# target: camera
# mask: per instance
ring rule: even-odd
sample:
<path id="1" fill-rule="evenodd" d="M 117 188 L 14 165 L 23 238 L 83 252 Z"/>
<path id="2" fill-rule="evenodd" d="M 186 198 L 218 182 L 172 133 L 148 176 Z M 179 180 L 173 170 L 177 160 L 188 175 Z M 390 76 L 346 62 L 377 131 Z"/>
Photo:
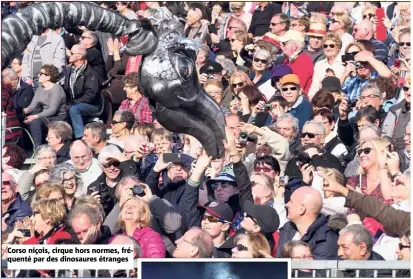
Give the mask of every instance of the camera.
<path id="1" fill-rule="evenodd" d="M 144 153 L 146 154 L 152 152 L 156 152 L 156 146 L 148 145 L 146 144 L 142 146 L 143 150 Z"/>
<path id="2" fill-rule="evenodd" d="M 286 187 L 284 186 L 288 185 L 289 180 L 289 176 L 280 176 L 279 179 L 279 186 L 282 187 Z"/>
<path id="3" fill-rule="evenodd" d="M 349 61 L 355 61 L 355 57 L 356 53 L 347 53 L 341 56 L 342 60 L 342 61 L 344 64 Z"/>
<path id="4" fill-rule="evenodd" d="M 140 185 L 136 185 L 132 188 L 132 192 L 134 196 L 137 196 L 142 197 L 146 195 L 146 194 L 143 187 Z"/>
<path id="5" fill-rule="evenodd" d="M 18 229 L 18 231 L 22 232 L 23 236 L 26 237 L 30 237 L 31 235 L 31 233 L 29 229 Z"/>
<path id="6" fill-rule="evenodd" d="M 208 81 L 209 80 L 215 79 L 215 76 L 212 74 L 208 74 L 207 77 Z"/>
<path id="7" fill-rule="evenodd" d="M 353 112 L 352 111 L 353 109 L 356 105 L 358 101 L 357 99 L 352 100 L 348 99 L 347 102 L 348 106 L 347 109 L 347 113 Z"/>
<path id="8" fill-rule="evenodd" d="M 266 104 L 265 103 L 264 108 L 266 111 L 270 111 L 272 109 L 272 105 L 270 104 Z"/>
<path id="9" fill-rule="evenodd" d="M 298 151 L 297 149 L 295 153 L 294 151 L 294 157 L 296 160 L 296 161 L 302 165 L 309 164 L 311 163 L 311 159 L 307 152 L 302 151 Z"/>
<path id="10" fill-rule="evenodd" d="M 240 145 L 245 145 L 247 144 L 248 136 L 248 132 L 244 130 L 242 130 L 239 135 L 239 136 L 238 140 Z"/>

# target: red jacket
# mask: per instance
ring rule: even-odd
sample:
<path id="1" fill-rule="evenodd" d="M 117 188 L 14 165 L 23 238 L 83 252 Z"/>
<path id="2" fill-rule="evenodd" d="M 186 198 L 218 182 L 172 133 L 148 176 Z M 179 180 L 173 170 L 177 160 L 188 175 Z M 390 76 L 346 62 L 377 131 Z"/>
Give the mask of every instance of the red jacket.
<path id="1" fill-rule="evenodd" d="M 159 233 L 148 227 L 146 228 L 136 228 L 133 234 L 133 238 L 137 240 L 141 248 L 142 252 L 141 258 L 165 258 L 166 254 L 166 250 L 165 245 Z"/>
<path id="2" fill-rule="evenodd" d="M 1 111 L 6 113 L 6 128 L 15 127 L 20 127 L 20 123 L 19 123 L 13 103 L 12 96 L 13 90 L 11 86 L 12 85 L 4 84 L 2 82 L 1 91 Z M 20 129 L 16 129 L 11 131 L 10 130 L 6 130 L 6 140 L 9 141 L 13 141 L 20 137 L 22 137 L 22 130 Z"/>
<path id="3" fill-rule="evenodd" d="M 300 81 L 300 86 L 305 94 L 306 95 L 307 95 L 311 85 L 314 71 L 314 64 L 312 60 L 306 53 L 302 52 L 301 52 L 295 60 L 289 63 L 289 65 L 291 68 L 293 72 L 293 74 L 295 74 L 299 77 Z"/>
<path id="4" fill-rule="evenodd" d="M 57 242 L 56 241 L 64 239 L 72 239 L 72 236 L 67 232 L 65 227 L 62 226 L 62 227 L 55 231 L 52 235 L 47 238 L 47 244 L 54 244 Z M 24 242 L 24 244 L 36 245 L 40 244 L 39 241 L 42 238 L 40 237 L 36 238 L 35 235 Z"/>

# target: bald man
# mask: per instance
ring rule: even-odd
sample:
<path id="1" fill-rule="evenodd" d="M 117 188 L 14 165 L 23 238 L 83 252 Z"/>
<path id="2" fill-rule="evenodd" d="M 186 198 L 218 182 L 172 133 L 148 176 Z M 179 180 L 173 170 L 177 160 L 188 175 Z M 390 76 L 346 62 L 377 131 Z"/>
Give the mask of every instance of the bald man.
<path id="1" fill-rule="evenodd" d="M 176 245 L 176 248 L 173 254 L 173 258 L 211 258 L 213 254 L 214 248 L 214 244 L 211 236 L 205 231 L 200 228 L 191 228 L 179 239 L 175 241 Z"/>
<path id="2" fill-rule="evenodd" d="M 286 205 L 288 222 L 280 229 L 280 237 L 277 248 L 276 257 L 281 257 L 283 246 L 288 242 L 294 240 L 300 240 L 309 244 L 313 253 L 314 260 L 332 260 L 337 259 L 337 245 L 338 235 L 336 231 L 328 227 L 328 220 L 326 216 L 320 213 L 322 208 L 323 200 L 321 194 L 315 189 L 311 187 L 303 186 L 293 192 L 289 202 Z"/>
<path id="3" fill-rule="evenodd" d="M 136 239 L 135 239 L 132 237 L 125 235 L 116 235 L 110 240 L 109 244 L 114 245 L 132 245 L 134 250 L 133 258 L 135 259 L 138 258 L 142 251 L 140 246 Z"/>
<path id="4" fill-rule="evenodd" d="M 17 184 L 13 177 L 9 173 L 3 172 L 2 175 L 1 201 L 2 209 L 2 232 L 12 231 L 16 222 L 32 215 L 32 211 L 29 204 L 25 201 L 17 191 Z"/>
<path id="5" fill-rule="evenodd" d="M 353 28 L 353 37 L 354 37 L 356 41 L 360 41 L 365 40 L 369 41 L 373 44 L 375 49 L 374 54 L 376 59 L 386 64 L 387 62 L 388 51 L 388 47 L 381 41 L 375 39 L 374 36 L 374 28 L 373 23 L 366 19 L 357 23 Z"/>

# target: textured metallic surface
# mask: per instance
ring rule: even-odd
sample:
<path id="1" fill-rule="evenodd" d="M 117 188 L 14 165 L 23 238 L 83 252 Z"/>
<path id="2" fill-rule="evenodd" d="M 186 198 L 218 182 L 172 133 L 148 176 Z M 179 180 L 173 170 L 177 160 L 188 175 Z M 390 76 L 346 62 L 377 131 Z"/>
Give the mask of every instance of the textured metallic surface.
<path id="1" fill-rule="evenodd" d="M 200 141 L 209 156 L 216 158 L 222 157 L 224 150 L 223 140 L 225 139 L 225 118 L 219 106 L 200 86 L 195 66 L 196 54 L 200 46 L 193 40 L 183 37 L 183 25 L 174 17 L 161 11 L 150 19 L 154 24 L 152 25 L 149 20 L 131 21 L 124 17 L 93 4 L 85 2 L 46 2 L 31 5 L 15 15 L 7 16 L 2 23 L 2 68 L 6 67 L 14 57 L 21 54 L 34 35 L 40 35 L 45 28 L 55 29 L 62 27 L 84 26 L 90 30 L 97 30 L 117 35 L 128 35 L 128 43 L 125 51 L 131 55 L 144 55 L 139 73 L 140 90 L 149 100 L 150 105 L 158 122 L 167 129 L 173 132 L 192 135 Z"/>

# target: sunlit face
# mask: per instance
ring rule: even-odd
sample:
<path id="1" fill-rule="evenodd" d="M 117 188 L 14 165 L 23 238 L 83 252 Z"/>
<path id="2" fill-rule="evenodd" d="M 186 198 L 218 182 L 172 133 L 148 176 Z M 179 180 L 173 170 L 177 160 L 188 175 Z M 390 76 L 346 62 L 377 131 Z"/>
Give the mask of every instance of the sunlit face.
<path id="1" fill-rule="evenodd" d="M 238 189 L 234 186 L 224 181 L 213 182 L 216 185 L 214 191 L 214 197 L 219 201 L 227 202 L 230 197 L 238 193 Z"/>
<path id="2" fill-rule="evenodd" d="M 232 88 L 234 92 L 237 96 L 247 84 L 243 79 L 239 77 L 235 77 L 234 79 L 233 77 Z"/>
<path id="3" fill-rule="evenodd" d="M 410 34 L 411 33 L 405 33 L 404 35 L 400 36 L 399 45 L 399 50 L 403 57 L 410 57 L 410 52 L 411 48 L 410 43 L 411 45 Z"/>
<path id="4" fill-rule="evenodd" d="M 406 86 L 406 84 L 403 88 L 403 90 L 406 102 L 409 103 L 410 103 L 411 97 L 410 89 L 410 85 Z"/>
<path id="5" fill-rule="evenodd" d="M 48 151 L 42 151 L 38 156 L 37 158 L 38 162 L 49 168 L 53 167 L 55 165 L 56 161 L 56 155 L 54 152 Z"/>
<path id="6" fill-rule="evenodd" d="M 269 188 L 266 184 L 266 182 L 261 176 L 252 174 L 254 175 L 251 176 L 251 181 L 253 186 L 251 188 L 252 194 L 254 201 L 254 203 L 259 204 L 264 204 L 270 200 L 272 199 L 272 193 Z"/>
<path id="7" fill-rule="evenodd" d="M 379 109 L 382 102 L 382 98 L 373 90 L 372 89 L 368 89 L 368 90 L 363 91 L 360 96 L 360 98 L 362 102 L 363 107 L 370 105 L 373 107 L 377 110 Z"/>
<path id="8" fill-rule="evenodd" d="M 230 4 L 231 5 L 231 9 L 233 13 L 234 16 L 237 17 L 241 16 L 243 14 L 243 10 L 244 6 L 240 6 L 236 5 L 237 6 Z"/>
<path id="9" fill-rule="evenodd" d="M 259 173 L 263 173 L 273 178 L 277 177 L 280 174 L 276 171 L 275 171 L 271 165 L 265 163 L 259 162 L 256 166 L 254 170 L 255 172 Z"/>
<path id="10" fill-rule="evenodd" d="M 401 247 L 399 244 L 395 251 L 398 256 L 398 260 L 409 261 L 410 261 L 411 256 L 410 253 L 411 253 L 410 242 L 406 237 L 401 237 L 400 240 Z"/>
<path id="11" fill-rule="evenodd" d="M 214 85 L 210 84 L 209 85 L 205 87 L 205 90 L 219 105 L 222 100 L 222 89 Z"/>
<path id="12" fill-rule="evenodd" d="M 103 170 L 107 178 L 113 181 L 117 179 L 121 172 L 121 170 L 118 162 L 111 162 L 110 160 L 106 159 L 104 163 L 102 164 Z"/>
<path id="13" fill-rule="evenodd" d="M 268 66 L 268 58 L 267 58 L 262 55 L 256 55 L 253 60 L 253 69 L 258 72 L 262 72 L 266 70 Z"/>
<path id="14" fill-rule="evenodd" d="M 301 260 L 313 260 L 313 256 L 311 252 L 310 248 L 302 245 L 298 245 L 293 248 L 291 252 L 291 257 L 292 259 Z"/>
<path id="15" fill-rule="evenodd" d="M 281 23 L 280 18 L 279 16 L 273 16 L 270 23 L 270 27 L 271 33 L 276 34 L 276 35 L 285 30 L 285 23 Z"/>
<path id="16" fill-rule="evenodd" d="M 49 180 L 50 176 L 48 172 L 45 172 L 40 174 L 35 177 L 34 184 L 35 188 L 41 187 L 40 186 L 44 183 Z"/>
<path id="17" fill-rule="evenodd" d="M 212 215 L 206 212 L 205 213 L 201 222 L 201 226 L 203 230 L 207 232 L 213 239 L 218 237 L 219 236 L 224 233 L 224 231 L 229 229 L 229 225 L 230 224 L 219 221 L 215 222 L 210 221 L 207 217 Z"/>
<path id="18" fill-rule="evenodd" d="M 232 22 L 231 23 L 227 28 L 227 38 L 231 38 L 231 37 L 234 33 L 236 31 L 244 31 L 243 27 L 238 23 Z"/>
<path id="19" fill-rule="evenodd" d="M 243 48 L 244 45 L 242 41 L 236 38 L 235 34 L 233 34 L 230 39 L 231 50 L 236 51 L 238 51 Z"/>
<path id="20" fill-rule="evenodd" d="M 301 23 L 297 20 L 294 20 L 291 22 L 290 29 L 293 30 L 300 32 L 304 32 L 305 28 L 305 26 L 300 24 Z"/>
<path id="21" fill-rule="evenodd" d="M 240 122 L 238 117 L 228 117 L 226 123 L 227 128 L 232 132 L 236 140 L 237 139 L 238 139 L 240 131 Z"/>
<path id="22" fill-rule="evenodd" d="M 175 241 L 176 247 L 175 251 L 173 253 L 173 257 L 176 258 L 190 258 L 195 257 L 195 256 L 197 252 L 197 247 L 195 247 L 192 243 L 193 238 L 197 236 L 198 232 L 194 230 L 188 230 L 182 237 Z"/>
<path id="23" fill-rule="evenodd" d="M 92 147 L 96 146 L 99 142 L 99 138 L 92 135 L 92 133 L 91 129 L 84 129 L 84 133 L 82 139 L 82 140 L 86 142 L 88 146 L 92 148 Z"/>
<path id="24" fill-rule="evenodd" d="M 238 244 L 231 250 L 232 252 L 232 258 L 253 258 L 252 249 L 252 248 L 249 241 L 248 240 L 247 236 L 244 236 L 239 238 L 236 244 Z"/>
<path id="25" fill-rule="evenodd" d="M 368 170 L 377 165 L 378 163 L 378 156 L 380 156 L 371 142 L 366 142 L 360 147 L 365 150 L 360 155 L 360 165 L 364 170 Z"/>
<path id="26" fill-rule="evenodd" d="M 302 145 L 306 145 L 312 143 L 318 146 L 322 145 L 324 139 L 324 135 L 320 132 L 318 127 L 316 124 L 310 123 L 312 124 L 307 124 L 303 126 L 301 141 Z"/>
<path id="27" fill-rule="evenodd" d="M 88 231 L 93 225 L 90 221 L 89 217 L 85 214 L 81 214 L 83 215 L 78 216 L 72 220 L 72 229 L 81 243 L 83 240 L 86 236 L 88 232 Z M 90 244 L 94 244 L 92 243 L 87 243 Z"/>
<path id="28" fill-rule="evenodd" d="M 276 122 L 276 131 L 286 139 L 290 142 L 291 141 L 294 139 L 295 135 L 292 123 L 290 120 L 286 119 L 285 120 L 279 121 Z"/>
<path id="29" fill-rule="evenodd" d="M 160 155 L 164 153 L 170 153 L 172 150 L 173 144 L 174 143 L 168 140 L 164 137 L 159 136 L 155 136 L 153 139 L 153 141 L 155 148 L 155 154 Z"/>
<path id="30" fill-rule="evenodd" d="M 293 41 L 290 41 L 283 43 L 281 48 L 282 48 L 283 53 L 288 57 L 293 56 L 293 55 L 297 50 L 297 48 L 294 42 Z"/>
<path id="31" fill-rule="evenodd" d="M 73 163 L 76 169 L 80 172 L 81 172 L 87 169 L 91 165 L 92 161 L 92 154 L 87 148 L 87 147 L 82 144 L 78 144 L 78 145 L 72 147 L 70 151 L 70 156 Z"/>
<path id="32" fill-rule="evenodd" d="M 56 147 L 63 142 L 61 140 L 61 137 L 57 137 L 53 130 L 49 129 L 48 134 L 46 138 L 46 142 L 47 141 L 49 146 L 54 147 Z"/>
<path id="33" fill-rule="evenodd" d="M 143 212 L 144 212 L 142 206 L 136 199 L 132 198 L 133 199 L 130 199 L 125 203 L 121 212 L 121 217 L 122 221 L 127 222 L 139 224 L 142 218 Z"/>
<path id="34" fill-rule="evenodd" d="M 352 260 L 356 261 L 361 260 L 365 260 L 365 258 L 367 254 L 367 249 L 365 243 L 361 243 L 360 245 L 356 245 L 354 242 L 354 235 L 351 233 L 346 233 L 344 234 L 339 236 L 338 243 L 338 255 L 340 258 L 340 260 Z"/>
<path id="35" fill-rule="evenodd" d="M 56 200 L 63 205 L 65 205 L 65 203 L 62 193 L 59 191 L 54 191 L 52 192 L 51 192 L 48 198 L 50 199 L 54 199 Z"/>
<path id="36" fill-rule="evenodd" d="M 187 14 L 186 20 L 187 24 L 191 26 L 192 25 L 196 23 L 201 19 L 199 14 L 198 13 L 198 12 L 193 9 L 190 9 Z"/>
<path id="37" fill-rule="evenodd" d="M 41 215 L 39 210 L 34 210 L 34 215 L 31 217 L 32 223 L 34 226 L 35 231 L 40 234 L 46 233 L 49 231 L 50 227 L 47 221 L 43 219 Z"/>
<path id="38" fill-rule="evenodd" d="M 353 37 L 357 40 L 364 40 L 368 34 L 368 29 L 363 26 L 359 24 L 358 24 L 353 27 Z"/>
<path id="39" fill-rule="evenodd" d="M 73 63 L 77 62 L 80 58 L 81 57 L 80 53 L 80 49 L 79 46 L 75 45 L 74 45 L 71 50 L 69 58 L 69 63 Z"/>
<path id="40" fill-rule="evenodd" d="M 14 58 L 16 59 L 13 59 L 11 65 L 13 70 L 18 74 L 20 74 L 21 70 L 22 70 L 22 66 L 18 59 Z"/>
<path id="41" fill-rule="evenodd" d="M 136 86 L 134 87 L 130 84 L 125 84 L 123 89 L 126 93 L 126 97 L 130 100 L 135 96 L 136 96 L 137 92 L 137 88 Z"/>
<path id="42" fill-rule="evenodd" d="M 340 50 L 339 47 L 336 42 L 335 42 L 331 40 L 327 40 L 323 45 L 324 50 L 324 54 L 329 58 L 336 57 L 338 54 Z"/>
<path id="43" fill-rule="evenodd" d="M 295 220 L 299 220 L 299 218 L 303 215 L 305 211 L 305 207 L 302 203 L 302 197 L 298 194 L 295 191 L 291 196 L 290 200 L 286 205 L 287 213 L 287 217 L 290 221 L 294 222 Z"/>
<path id="44" fill-rule="evenodd" d="M 63 179 L 62 183 L 64 187 L 67 196 L 73 196 L 75 193 L 77 189 L 77 183 L 76 174 L 72 172 L 66 172 L 63 177 Z"/>
<path id="45" fill-rule="evenodd" d="M 326 133 L 324 134 L 327 136 L 333 130 L 334 126 L 334 122 L 330 123 L 327 118 L 320 115 L 318 115 L 314 117 L 314 120 L 319 122 L 323 123 L 323 125 L 325 129 Z"/>
<path id="46" fill-rule="evenodd" d="M 322 46 L 322 41 L 323 37 L 309 35 L 309 44 L 312 49 L 320 49 Z"/>
<path id="47" fill-rule="evenodd" d="M 392 184 L 391 197 L 392 197 L 394 201 L 398 201 L 409 200 L 410 196 L 410 181 L 408 177 L 408 176 L 403 175 L 395 178 L 393 183 Z"/>
<path id="48" fill-rule="evenodd" d="M 3 173 L 2 180 L 2 193 L 1 198 L 2 202 L 5 201 L 10 201 L 14 199 L 16 195 L 16 189 L 17 185 L 14 181 L 11 175 L 7 173 Z"/>

